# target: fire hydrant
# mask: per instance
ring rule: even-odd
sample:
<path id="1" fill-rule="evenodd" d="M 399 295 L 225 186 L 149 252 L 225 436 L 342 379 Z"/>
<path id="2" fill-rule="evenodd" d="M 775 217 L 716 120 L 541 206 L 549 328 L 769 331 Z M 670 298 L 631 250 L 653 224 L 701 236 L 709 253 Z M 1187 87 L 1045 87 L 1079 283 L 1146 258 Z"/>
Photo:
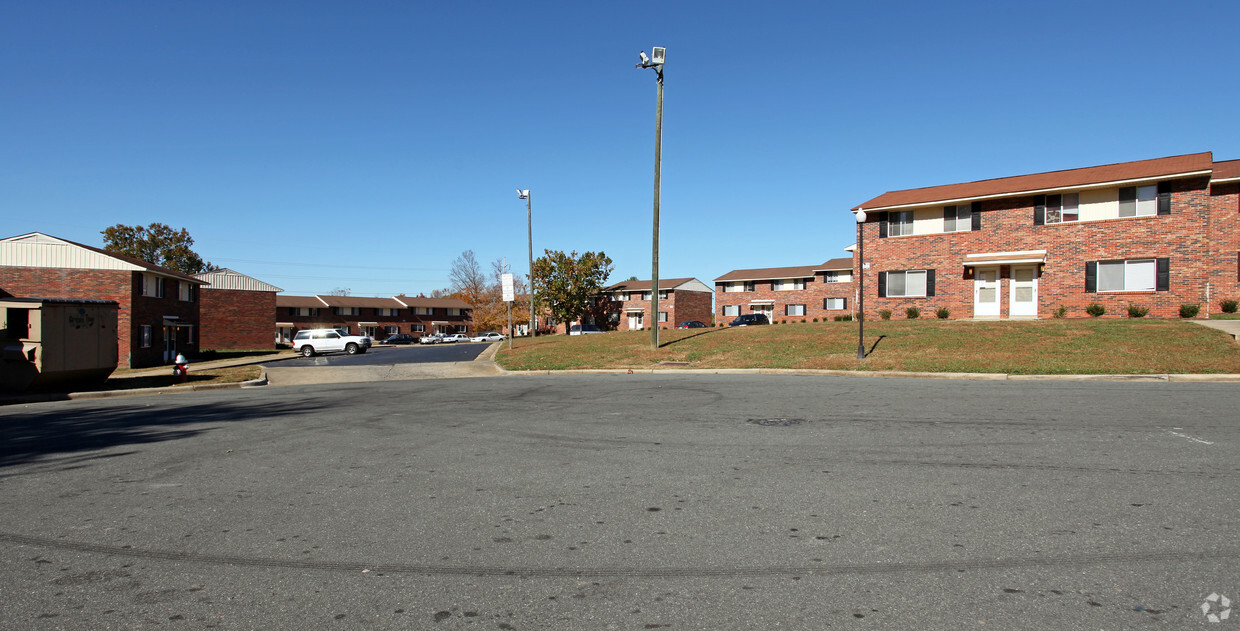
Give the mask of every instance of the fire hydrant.
<path id="1" fill-rule="evenodd" d="M 174 361 L 173 372 L 173 376 L 178 379 L 178 381 L 183 382 L 187 380 L 188 365 L 188 361 L 183 354 L 178 353 Z"/>

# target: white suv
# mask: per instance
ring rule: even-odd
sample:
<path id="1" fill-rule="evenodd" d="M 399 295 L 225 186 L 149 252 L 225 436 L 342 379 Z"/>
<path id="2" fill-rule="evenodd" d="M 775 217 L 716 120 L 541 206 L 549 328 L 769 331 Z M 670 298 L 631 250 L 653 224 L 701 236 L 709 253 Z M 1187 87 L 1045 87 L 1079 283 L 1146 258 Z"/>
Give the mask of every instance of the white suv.
<path id="1" fill-rule="evenodd" d="M 339 329 L 306 329 L 297 332 L 292 343 L 293 347 L 306 357 L 311 357 L 318 353 L 333 352 L 344 352 L 351 355 L 365 352 L 371 347 L 372 341 L 369 337 L 349 335 L 346 331 Z"/>

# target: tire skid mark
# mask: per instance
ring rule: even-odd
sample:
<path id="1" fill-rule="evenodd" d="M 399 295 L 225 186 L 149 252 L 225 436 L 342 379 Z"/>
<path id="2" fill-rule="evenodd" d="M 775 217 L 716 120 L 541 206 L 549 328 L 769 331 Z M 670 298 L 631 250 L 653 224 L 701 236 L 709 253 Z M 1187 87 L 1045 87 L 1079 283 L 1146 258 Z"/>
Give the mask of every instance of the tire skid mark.
<path id="1" fill-rule="evenodd" d="M 1206 552 L 1172 551 L 1137 553 L 1104 553 L 1049 557 L 1023 557 L 906 563 L 902 562 L 813 566 L 782 565 L 778 566 L 660 567 L 569 568 L 547 567 L 454 566 L 316 561 L 249 557 L 138 549 L 130 547 L 86 543 L 0 532 L 0 541 L 14 544 L 98 554 L 156 560 L 266 568 L 281 568 L 358 573 L 362 572 L 421 575 L 466 576 L 512 576 L 532 578 L 609 577 L 660 578 L 798 576 L 824 576 L 945 572 L 953 571 L 1054 567 L 1077 567 L 1109 564 L 1215 562 L 1240 561 L 1240 552 Z"/>

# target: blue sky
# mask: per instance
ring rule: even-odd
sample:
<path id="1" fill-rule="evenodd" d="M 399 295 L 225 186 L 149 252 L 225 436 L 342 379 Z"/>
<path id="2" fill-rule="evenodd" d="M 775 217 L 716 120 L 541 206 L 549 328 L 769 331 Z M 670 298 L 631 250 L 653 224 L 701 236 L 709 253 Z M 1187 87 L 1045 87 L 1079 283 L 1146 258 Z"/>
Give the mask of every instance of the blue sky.
<path id="1" fill-rule="evenodd" d="M 1240 159 L 1240 127 L 1237 123 L 1240 2 L 1211 2 L 707 2 L 51 2 L 0 4 L 0 205 L 4 237 L 38 231 L 99 247 L 106 226 L 158 222 L 189 229 L 203 258 L 303 295 L 345 288 L 360 296 L 426 292 L 448 286 L 448 268 L 465 249 L 485 265 L 506 256 L 517 274 L 527 272 L 525 206 L 514 189 L 533 189 L 534 249 L 603 250 L 616 261 L 612 279 L 650 278 L 655 72 L 635 69 L 638 51 L 667 46 L 662 185 L 661 276 L 712 279 L 733 269 L 814 264 L 846 254 L 856 232 L 848 209 L 886 191 L 1206 151 L 1219 160 Z"/>

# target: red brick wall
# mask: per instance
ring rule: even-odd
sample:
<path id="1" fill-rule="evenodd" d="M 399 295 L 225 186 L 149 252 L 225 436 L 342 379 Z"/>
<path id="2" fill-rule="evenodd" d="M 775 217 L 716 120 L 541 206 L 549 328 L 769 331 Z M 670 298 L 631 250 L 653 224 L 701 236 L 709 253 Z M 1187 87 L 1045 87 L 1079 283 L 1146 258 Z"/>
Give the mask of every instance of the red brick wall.
<path id="1" fill-rule="evenodd" d="M 669 329 L 684 321 L 697 320 L 709 324 L 711 320 L 711 305 L 713 298 L 712 292 L 666 290 L 668 298 L 659 300 L 659 311 L 668 314 L 668 321 L 659 323 L 660 328 Z M 633 309 L 640 309 L 644 312 L 643 324 L 644 330 L 648 330 L 654 321 L 651 315 L 652 302 L 648 300 L 632 299 L 623 302 L 613 301 L 608 304 L 609 312 L 619 314 L 619 322 L 613 323 L 618 331 L 629 331 L 628 312 Z M 629 295 L 640 297 L 643 292 L 635 291 Z"/>
<path id="2" fill-rule="evenodd" d="M 202 350 L 247 350 L 270 349 L 274 348 L 274 338 L 276 306 L 275 292 L 238 290 L 214 289 L 203 287 L 199 293 L 201 327 L 200 343 Z"/>
<path id="3" fill-rule="evenodd" d="M 14 296 L 115 300 L 119 303 L 118 318 L 118 356 L 120 366 L 133 368 L 163 364 L 163 315 L 175 316 L 195 325 L 193 336 L 198 334 L 198 302 L 181 302 L 178 298 L 176 281 L 168 279 L 166 298 L 141 297 L 142 273 L 132 271 L 18 267 L 0 267 L 0 289 Z M 144 324 L 152 326 L 152 342 L 150 348 L 140 348 L 139 327 Z M 181 339 L 178 346 L 191 351 L 197 347 L 193 339 Z"/>
<path id="4" fill-rule="evenodd" d="M 1211 186 L 1209 230 L 1212 242 L 1211 259 L 1216 262 L 1210 278 L 1210 313 L 1221 313 L 1220 302 L 1225 299 L 1240 300 L 1240 272 L 1238 260 L 1240 256 L 1240 183 L 1234 182 Z"/>
<path id="5" fill-rule="evenodd" d="M 1088 317 L 1084 308 L 1094 302 L 1106 307 L 1106 317 L 1126 317 L 1129 303 L 1149 308 L 1149 317 L 1177 317 L 1181 303 L 1205 303 L 1205 285 L 1212 265 L 1204 255 L 1209 247 L 1207 224 L 1211 205 L 1207 178 L 1193 178 L 1172 182 L 1172 215 L 1113 219 L 1034 226 L 1034 196 L 983 201 L 980 231 L 879 238 L 880 212 L 871 213 L 863 227 L 865 260 L 871 264 L 865 275 L 865 310 L 873 319 L 881 309 L 892 309 L 894 318 L 903 318 L 906 307 L 917 306 L 924 317 L 933 317 L 937 307 L 948 307 L 952 318 L 973 318 L 973 281 L 964 265 L 965 254 L 1035 250 L 1048 251 L 1038 284 L 1038 317 L 1047 318 L 1061 305 L 1067 309 L 1067 317 Z M 1087 261 L 1141 258 L 1170 258 L 1170 292 L 1085 293 L 1085 270 Z M 931 297 L 878 298 L 877 288 L 880 271 L 936 269 L 936 295 Z M 1009 317 L 1010 266 L 1002 267 L 1002 317 Z"/>
<path id="6" fill-rule="evenodd" d="M 701 291 L 680 291 L 671 291 L 669 298 L 674 299 L 674 310 L 669 313 L 672 318 L 671 326 L 676 326 L 682 322 L 696 320 L 711 326 L 712 318 L 713 292 Z"/>
<path id="7" fill-rule="evenodd" d="M 774 281 L 755 281 L 753 292 L 725 292 L 726 283 L 716 283 L 716 303 L 714 311 L 716 323 L 728 324 L 736 316 L 724 316 L 724 306 L 738 305 L 740 314 L 753 313 L 750 302 L 757 300 L 774 300 L 772 320 L 811 321 L 815 318 L 824 320 L 852 313 L 855 291 L 853 282 L 826 282 L 823 274 L 817 274 L 811 279 L 805 279 L 805 290 L 773 290 Z M 845 310 L 824 309 L 825 298 L 845 298 Z M 786 316 L 787 305 L 805 305 L 805 316 Z"/>
<path id="8" fill-rule="evenodd" d="M 408 333 L 416 336 L 433 333 L 432 322 L 447 322 L 454 333 L 456 325 L 466 325 L 466 333 L 473 333 L 472 311 L 467 308 L 462 316 L 448 316 L 445 308 L 434 308 L 431 315 L 414 315 L 412 308 L 401 308 L 396 316 L 379 316 L 376 308 L 359 308 L 359 315 L 336 315 L 331 307 L 320 307 L 318 316 L 295 316 L 296 308 L 281 307 L 272 311 L 276 313 L 275 322 L 290 322 L 294 324 L 294 335 L 298 330 L 310 328 L 347 328 L 350 334 L 361 335 L 360 322 L 374 322 L 378 324 L 377 339 L 386 338 L 386 326 L 398 326 L 398 333 Z M 413 324 L 423 324 L 424 331 L 413 331 Z M 268 333 L 269 340 L 274 340 L 274 322 Z"/>

